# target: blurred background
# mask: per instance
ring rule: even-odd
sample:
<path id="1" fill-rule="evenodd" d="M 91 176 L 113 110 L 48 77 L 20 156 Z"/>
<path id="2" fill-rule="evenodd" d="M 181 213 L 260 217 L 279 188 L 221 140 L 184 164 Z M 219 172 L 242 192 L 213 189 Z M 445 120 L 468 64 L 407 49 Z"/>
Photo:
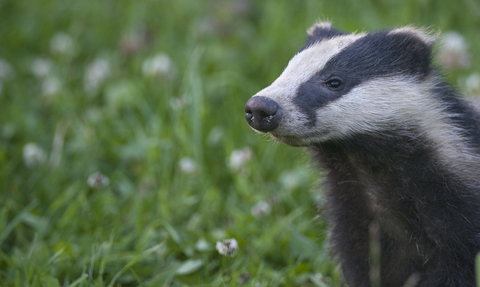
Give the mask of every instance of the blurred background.
<path id="1" fill-rule="evenodd" d="M 441 66 L 447 80 L 469 96 L 480 95 L 480 3 L 476 0 L 374 0 L 364 1 L 262 0 L 197 0 L 103 0 L 64 1 L 56 0 L 0 0 L 0 286 L 340 286 L 341 276 L 328 251 L 326 222 L 317 210 L 322 201 L 321 175 L 310 162 L 305 150 L 281 145 L 253 132 L 245 122 L 243 108 L 247 99 L 274 80 L 306 39 L 306 29 L 319 19 L 328 19 L 339 29 L 351 32 L 394 27 L 411 24 L 443 32 L 435 62 Z"/>

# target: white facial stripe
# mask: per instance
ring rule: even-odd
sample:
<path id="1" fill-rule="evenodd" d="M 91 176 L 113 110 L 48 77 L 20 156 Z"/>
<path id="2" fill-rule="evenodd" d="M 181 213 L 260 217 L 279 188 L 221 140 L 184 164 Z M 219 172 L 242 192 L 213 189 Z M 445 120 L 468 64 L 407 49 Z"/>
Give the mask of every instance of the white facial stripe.
<path id="1" fill-rule="evenodd" d="M 354 88 L 347 94 L 337 100 L 330 103 L 317 111 L 318 126 L 327 126 L 331 128 L 331 137 L 344 137 L 356 132 L 378 132 L 390 127 L 394 124 L 403 124 L 418 123 L 418 116 L 430 111 L 435 111 L 435 119 L 439 119 L 440 109 L 432 99 L 425 97 L 431 87 L 426 83 L 418 84 L 412 81 L 398 77 L 393 77 L 389 78 L 380 78 L 367 81 Z"/>
<path id="2" fill-rule="evenodd" d="M 268 97 L 274 100 L 282 106 L 283 110 L 283 117 L 281 123 L 274 132 L 275 134 L 302 135 L 310 130 L 304 125 L 309 121 L 306 115 L 299 110 L 293 102 L 296 92 L 300 85 L 307 81 L 319 71 L 323 69 L 328 60 L 357 40 L 365 36 L 367 34 L 352 34 L 350 35 L 340 36 L 319 42 L 302 51 L 293 57 L 281 75 L 269 86 L 257 93 L 255 96 L 263 96 Z"/>
<path id="3" fill-rule="evenodd" d="M 284 71 L 280 76 L 270 87 L 280 86 L 284 87 L 288 86 L 292 86 L 296 89 L 301 84 L 305 82 L 318 72 L 323 69 L 326 63 L 332 58 L 345 48 L 357 40 L 365 36 L 365 34 L 350 34 L 352 35 L 339 36 L 319 42 L 300 52 L 292 58 Z"/>
<path id="4" fill-rule="evenodd" d="M 449 171 L 468 181 L 478 184 L 480 180 L 478 174 L 472 174 L 471 170 L 480 170 L 480 157 L 463 140 L 461 128 L 456 127 L 445 111 L 447 107 L 442 104 L 430 95 L 434 84 L 431 79 L 418 83 L 408 79 L 397 77 L 376 79 L 363 83 L 336 101 L 331 102 L 317 111 L 316 134 L 321 136 L 313 137 L 309 141 L 323 141 L 330 138 L 343 138 L 355 133 L 375 132 L 380 133 L 395 126 L 405 126 L 405 128 L 416 126 L 423 132 L 422 136 L 431 141 L 437 155 L 437 159 Z"/>

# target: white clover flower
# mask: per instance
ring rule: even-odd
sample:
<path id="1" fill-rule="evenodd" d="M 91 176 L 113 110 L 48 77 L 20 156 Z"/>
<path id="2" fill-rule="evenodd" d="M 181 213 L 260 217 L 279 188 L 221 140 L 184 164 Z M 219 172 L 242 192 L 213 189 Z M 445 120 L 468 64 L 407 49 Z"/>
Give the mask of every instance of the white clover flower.
<path id="1" fill-rule="evenodd" d="M 4 59 L 0 59 L 0 81 L 3 81 L 8 79 L 12 77 L 13 75 L 13 69 L 11 65 L 5 60 Z"/>
<path id="2" fill-rule="evenodd" d="M 300 186 L 302 182 L 301 173 L 300 175 L 299 171 L 294 170 L 290 170 L 282 173 L 279 179 L 280 182 L 282 186 L 283 187 L 287 190 L 292 190 Z"/>
<path id="3" fill-rule="evenodd" d="M 53 35 L 53 36 L 50 42 L 50 49 L 53 54 L 68 54 L 73 52 L 74 48 L 74 40 L 67 34 L 63 32 L 58 32 Z"/>
<path id="4" fill-rule="evenodd" d="M 197 167 L 197 165 L 195 161 L 191 158 L 187 157 L 183 157 L 179 162 L 180 170 L 185 173 L 192 173 L 196 171 Z"/>
<path id="5" fill-rule="evenodd" d="M 98 58 L 93 61 L 93 62 L 89 64 L 85 72 L 84 79 L 84 87 L 86 91 L 91 93 L 96 92 L 106 79 L 110 76 L 111 72 L 110 66 L 107 60 Z"/>
<path id="6" fill-rule="evenodd" d="M 470 95 L 480 95 L 480 74 L 478 73 L 473 73 L 466 78 L 465 82 L 465 86 L 466 92 Z"/>
<path id="7" fill-rule="evenodd" d="M 53 62 L 49 59 L 41 58 L 36 58 L 33 62 L 31 68 L 31 70 L 35 77 L 40 78 L 44 78 L 48 76 L 51 72 L 53 66 Z"/>
<path id="8" fill-rule="evenodd" d="M 99 188 L 103 187 L 108 186 L 110 182 L 108 177 L 107 176 L 102 174 L 99 172 L 95 172 L 89 176 L 87 180 L 87 184 L 91 187 L 95 188 Z"/>
<path id="9" fill-rule="evenodd" d="M 144 76 L 149 77 L 155 77 L 171 79 L 175 78 L 176 73 L 176 69 L 174 64 L 171 60 L 167 54 L 160 53 L 152 57 L 147 58 L 144 62 L 142 66 L 142 72 Z"/>
<path id="10" fill-rule="evenodd" d="M 210 131 L 207 137 L 207 143 L 211 146 L 216 146 L 220 144 L 224 136 L 225 132 L 223 127 L 221 126 L 214 126 Z"/>
<path id="11" fill-rule="evenodd" d="M 468 51 L 468 45 L 465 39 L 462 35 L 455 31 L 451 31 L 444 34 L 441 40 L 441 44 L 439 54 L 439 60 L 443 67 L 447 69 L 460 69 L 469 67 L 471 63 L 471 56 Z"/>
<path id="12" fill-rule="evenodd" d="M 270 204 L 269 204 L 265 201 L 259 201 L 258 203 L 251 207 L 251 213 L 254 217 L 258 218 L 262 217 L 267 216 L 271 213 L 271 209 Z"/>
<path id="13" fill-rule="evenodd" d="M 222 255 L 226 256 L 233 257 L 236 255 L 238 248 L 238 243 L 235 238 L 231 238 L 233 239 L 229 239 L 222 241 L 217 241 L 216 246 L 217 251 Z"/>
<path id="14" fill-rule="evenodd" d="M 185 100 L 181 97 L 172 97 L 169 102 L 172 109 L 173 110 L 178 110 L 182 109 L 185 105 Z"/>
<path id="15" fill-rule="evenodd" d="M 60 91 L 62 84 L 60 80 L 56 77 L 52 76 L 47 78 L 42 82 L 41 91 L 42 89 L 42 95 L 46 97 L 50 97 L 56 94 Z"/>
<path id="16" fill-rule="evenodd" d="M 45 152 L 38 144 L 34 143 L 29 143 L 23 146 L 23 159 L 26 166 L 30 168 L 33 168 L 42 164 L 45 162 L 47 157 Z"/>
<path id="17" fill-rule="evenodd" d="M 229 165 L 233 170 L 237 171 L 241 169 L 251 158 L 253 154 L 250 148 L 246 147 L 245 148 L 238 150 L 234 150 L 231 154 L 229 160 Z"/>

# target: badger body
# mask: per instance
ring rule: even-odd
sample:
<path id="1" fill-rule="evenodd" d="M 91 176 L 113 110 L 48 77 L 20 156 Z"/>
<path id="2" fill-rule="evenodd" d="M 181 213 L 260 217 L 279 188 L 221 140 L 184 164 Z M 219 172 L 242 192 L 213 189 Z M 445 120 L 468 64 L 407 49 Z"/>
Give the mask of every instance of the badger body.
<path id="1" fill-rule="evenodd" d="M 331 23 L 319 22 L 309 29 L 306 43 L 291 60 L 279 78 L 251 98 L 245 106 L 246 119 L 252 128 L 261 133 L 268 133 L 277 140 L 288 145 L 308 147 L 326 176 L 326 203 L 330 224 L 330 239 L 333 250 L 341 265 L 344 277 L 349 286 L 370 286 L 373 276 L 371 242 L 380 242 L 380 286 L 475 286 L 475 256 L 480 250 L 480 116 L 469 103 L 444 82 L 431 62 L 434 38 L 423 30 L 410 27 L 368 33 L 350 34 L 332 28 Z"/>

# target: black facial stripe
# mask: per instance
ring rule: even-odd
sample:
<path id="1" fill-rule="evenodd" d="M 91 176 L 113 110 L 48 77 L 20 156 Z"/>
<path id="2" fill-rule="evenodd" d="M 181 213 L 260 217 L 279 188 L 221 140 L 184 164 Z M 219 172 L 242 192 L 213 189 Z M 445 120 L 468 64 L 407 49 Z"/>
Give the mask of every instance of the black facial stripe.
<path id="1" fill-rule="evenodd" d="M 309 126 L 315 125 L 316 119 L 316 110 L 348 93 L 356 86 L 366 81 L 381 77 L 387 77 L 397 75 L 405 75 L 411 77 L 417 77 L 420 81 L 431 73 L 431 48 L 415 36 L 404 33 L 389 34 L 388 30 L 367 35 L 357 40 L 333 57 L 326 63 L 325 67 L 305 82 L 300 85 L 293 101 L 298 108 L 309 117 Z M 344 87 L 339 91 L 332 91 L 324 86 L 325 81 L 332 76 L 340 76 L 344 82 Z"/>
<path id="2" fill-rule="evenodd" d="M 316 113 L 317 109 L 323 107 L 328 103 L 335 100 L 348 93 L 353 88 L 359 84 L 360 82 L 356 80 L 352 80 L 344 83 L 344 88 L 340 91 L 333 91 L 324 85 L 324 81 L 322 78 L 323 71 L 320 71 L 308 80 L 300 85 L 296 92 L 296 96 L 293 100 L 294 104 L 304 113 L 306 114 L 309 120 L 307 124 L 310 126 L 314 126 L 316 122 Z"/>
<path id="3" fill-rule="evenodd" d="M 327 73 L 336 71 L 364 79 L 368 79 L 386 75 L 401 74 L 423 78 L 427 76 L 431 70 L 431 50 L 429 46 L 414 36 L 404 33 L 388 34 L 389 30 L 367 35 L 359 39 L 328 61 L 323 70 Z"/>

